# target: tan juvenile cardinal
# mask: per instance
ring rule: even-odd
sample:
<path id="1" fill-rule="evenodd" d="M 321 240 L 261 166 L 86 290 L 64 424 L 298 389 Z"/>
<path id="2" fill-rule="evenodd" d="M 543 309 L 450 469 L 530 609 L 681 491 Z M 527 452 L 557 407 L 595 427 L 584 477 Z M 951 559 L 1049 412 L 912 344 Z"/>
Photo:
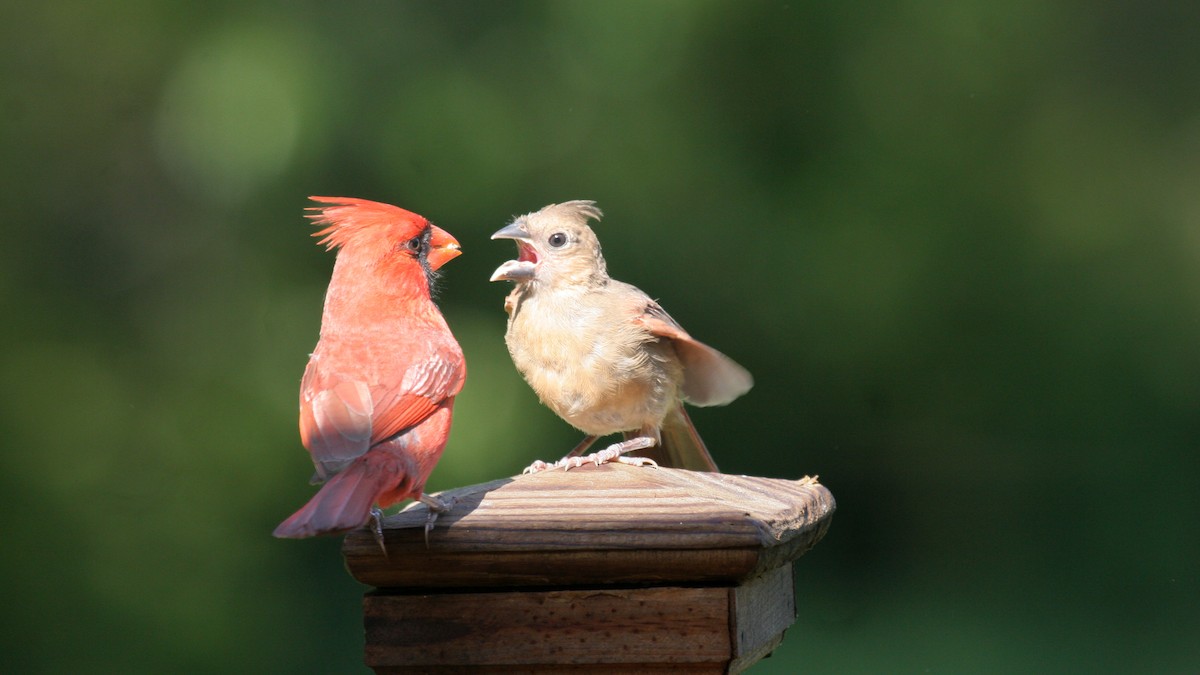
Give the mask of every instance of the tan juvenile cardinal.
<path id="1" fill-rule="evenodd" d="M 381 509 L 411 497 L 430 507 L 430 524 L 447 505 L 423 492 L 425 482 L 442 454 L 450 429 L 454 399 L 466 378 L 463 353 L 430 295 L 436 270 L 461 252 L 453 236 L 414 213 L 384 203 L 341 197 L 311 197 L 326 206 L 312 208 L 320 213 L 309 217 L 325 227 L 315 234 L 328 249 L 339 249 L 326 296 L 319 340 L 302 378 L 300 398 L 300 434 L 316 468 L 315 481 L 325 483 L 312 499 L 275 529 L 274 536 L 294 538 L 347 531 L 363 526 L 374 516 L 376 537 L 382 547 Z"/>
<path id="2" fill-rule="evenodd" d="M 625 458 L 624 453 L 645 449 L 644 458 L 665 466 L 717 472 L 717 467 L 684 410 L 683 401 L 700 406 L 725 405 L 748 391 L 753 385 L 751 374 L 728 357 L 691 337 L 665 310 L 640 289 L 609 277 L 599 242 L 587 222 L 603 215 L 591 200 L 553 204 L 518 218 L 491 237 L 516 240 L 519 259 L 505 262 L 492 274 L 491 281 L 508 280 L 517 284 L 504 303 L 509 316 L 505 340 L 515 365 L 545 405 L 587 436 L 569 455 L 556 463 L 534 462 L 529 471 L 614 460 L 644 465 L 642 458 Z M 579 457 L 598 437 L 624 431 L 625 440 L 589 457 Z"/>

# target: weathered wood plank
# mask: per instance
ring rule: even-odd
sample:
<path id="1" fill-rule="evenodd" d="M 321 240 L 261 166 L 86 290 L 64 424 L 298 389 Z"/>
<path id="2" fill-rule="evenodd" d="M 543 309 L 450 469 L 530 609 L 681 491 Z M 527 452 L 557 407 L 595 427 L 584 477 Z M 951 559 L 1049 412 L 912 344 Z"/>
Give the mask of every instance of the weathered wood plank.
<path id="1" fill-rule="evenodd" d="M 597 585 L 607 584 L 622 585 L 638 584 L 723 583 L 749 575 L 758 567 L 763 556 L 763 549 L 673 550 L 612 550 L 484 552 L 462 553 L 435 551 L 410 553 L 394 549 L 389 542 L 389 562 L 380 555 L 367 555 L 355 562 L 351 570 L 357 580 L 379 588 L 450 588 Z"/>
<path id="2" fill-rule="evenodd" d="M 366 664 L 380 673 L 445 672 L 486 666 L 489 672 L 583 670 L 593 672 L 739 672 L 775 649 L 795 615 L 790 564 L 737 587 L 667 587 L 472 593 L 406 594 L 378 593 L 365 596 Z"/>
<path id="3" fill-rule="evenodd" d="M 785 630 L 793 623 L 796 617 L 793 565 L 789 563 L 763 574 L 755 580 L 732 589 L 731 628 L 734 632 L 734 658 L 730 665 L 730 672 L 739 672 L 768 655 L 782 642 Z"/>
<path id="4" fill-rule="evenodd" d="M 479 664 L 514 666 L 605 664 L 612 666 L 627 664 L 688 664 L 721 667 L 730 660 L 729 619 L 729 592 L 723 588 L 643 588 L 639 589 L 570 590 L 422 595 L 372 595 L 365 597 L 366 662 L 369 667 L 463 667 Z"/>

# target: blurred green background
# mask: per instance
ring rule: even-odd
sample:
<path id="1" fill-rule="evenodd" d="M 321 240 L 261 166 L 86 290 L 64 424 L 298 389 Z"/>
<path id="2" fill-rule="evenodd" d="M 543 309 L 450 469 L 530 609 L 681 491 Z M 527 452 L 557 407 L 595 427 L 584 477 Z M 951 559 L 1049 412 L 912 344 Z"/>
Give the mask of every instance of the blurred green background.
<path id="1" fill-rule="evenodd" d="M 337 540 L 275 541 L 270 530 L 309 497 L 310 466 L 296 432 L 298 381 L 315 339 L 332 257 L 316 246 L 302 212 L 309 194 L 349 195 L 391 202 L 424 214 L 459 237 L 466 254 L 447 267 L 440 302 L 469 359 L 469 375 L 448 449 L 429 486 L 435 490 L 494 479 L 571 448 L 579 435 L 542 407 L 513 369 L 503 345 L 505 287 L 486 278 L 514 249 L 487 237 L 512 217 L 560 200 L 594 198 L 607 214 L 598 228 L 613 275 L 644 287 L 695 335 L 736 358 L 756 375 L 756 389 L 730 406 L 691 414 L 726 472 L 792 478 L 818 473 L 840 502 L 830 535 L 798 564 L 799 619 L 780 649 L 754 672 L 1197 672 L 1200 650 L 1200 4 L 1192 2 L 660 2 L 7 2 L 0 11 L 3 246 L 0 251 L 2 409 L 3 656 L 11 672 L 361 672 L 360 586 L 344 573 Z"/>

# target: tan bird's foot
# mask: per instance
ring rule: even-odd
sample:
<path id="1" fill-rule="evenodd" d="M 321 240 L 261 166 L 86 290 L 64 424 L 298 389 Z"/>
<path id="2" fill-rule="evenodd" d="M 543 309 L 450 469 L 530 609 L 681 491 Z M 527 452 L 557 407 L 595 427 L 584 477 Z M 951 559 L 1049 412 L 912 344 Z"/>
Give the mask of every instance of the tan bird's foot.
<path id="1" fill-rule="evenodd" d="M 541 460 L 537 460 L 524 470 L 522 474 L 530 474 L 552 469 L 560 468 L 567 470 L 589 464 L 599 465 L 614 461 L 639 467 L 646 466 L 657 468 L 658 464 L 649 458 L 631 457 L 624 457 L 626 453 L 651 447 L 655 444 L 655 440 L 649 437 L 636 437 L 612 445 L 598 452 L 585 456 L 575 456 L 569 455 L 553 463 L 548 463 Z"/>
<path id="2" fill-rule="evenodd" d="M 561 464 L 563 469 L 577 468 L 587 463 L 599 465 L 614 461 L 619 463 L 642 467 L 647 466 L 658 468 L 657 464 L 653 459 L 638 457 L 625 457 L 624 454 L 630 452 L 651 447 L 654 443 L 653 439 L 643 437 L 639 437 L 615 444 L 598 452 L 582 457 L 567 457 L 555 465 Z"/>

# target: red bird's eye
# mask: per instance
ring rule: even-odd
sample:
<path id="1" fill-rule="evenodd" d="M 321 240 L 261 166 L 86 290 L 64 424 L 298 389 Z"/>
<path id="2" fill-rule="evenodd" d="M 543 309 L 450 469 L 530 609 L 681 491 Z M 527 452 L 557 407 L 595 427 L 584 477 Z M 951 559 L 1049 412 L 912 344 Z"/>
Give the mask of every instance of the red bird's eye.
<path id="1" fill-rule="evenodd" d="M 567 237 L 565 233 L 561 232 L 556 232 L 549 237 L 548 242 L 552 247 L 562 247 L 567 241 Z"/>
<path id="2" fill-rule="evenodd" d="M 404 247 L 411 252 L 416 253 L 420 251 L 422 246 L 422 242 L 420 236 L 412 238 L 404 243 Z"/>

